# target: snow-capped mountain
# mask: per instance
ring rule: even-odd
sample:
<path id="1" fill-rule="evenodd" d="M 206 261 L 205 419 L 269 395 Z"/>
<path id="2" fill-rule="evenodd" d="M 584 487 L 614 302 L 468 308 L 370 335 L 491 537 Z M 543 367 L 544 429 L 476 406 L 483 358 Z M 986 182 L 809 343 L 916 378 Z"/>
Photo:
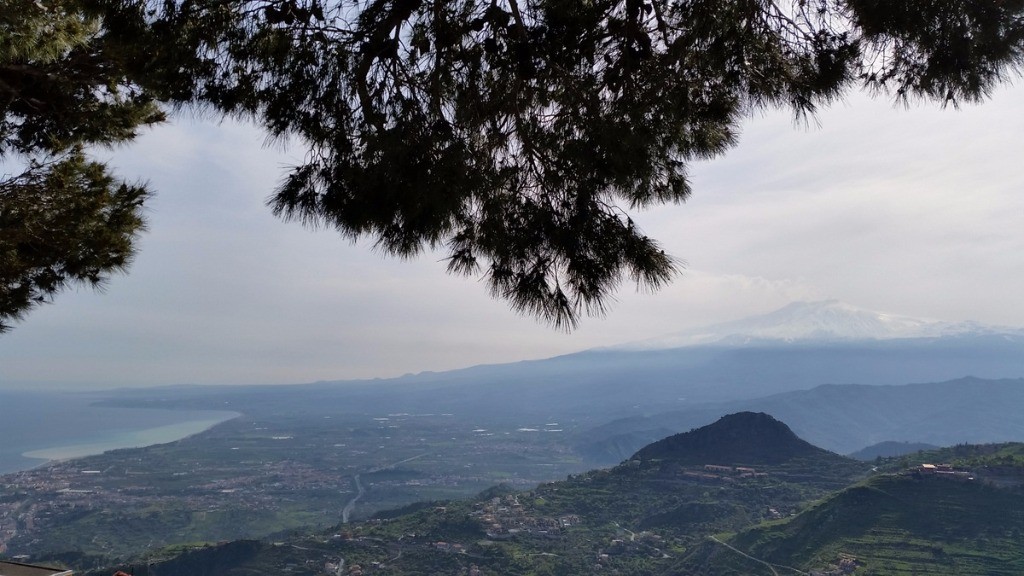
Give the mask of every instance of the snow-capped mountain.
<path id="1" fill-rule="evenodd" d="M 705 344 L 740 344 L 768 341 L 796 342 L 803 341 L 832 341 L 881 340 L 907 338 L 929 338 L 970 334 L 1024 334 L 1022 329 L 990 326 L 969 322 L 955 323 L 880 313 L 860 308 L 835 300 L 812 302 L 796 302 L 770 313 L 623 345 L 620 349 L 663 349 Z"/>

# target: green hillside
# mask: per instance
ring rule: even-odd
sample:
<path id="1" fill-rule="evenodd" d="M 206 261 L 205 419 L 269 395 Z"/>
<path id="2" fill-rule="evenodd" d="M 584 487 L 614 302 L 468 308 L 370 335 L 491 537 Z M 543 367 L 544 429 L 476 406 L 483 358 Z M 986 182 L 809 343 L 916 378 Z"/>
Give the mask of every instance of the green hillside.
<path id="1" fill-rule="evenodd" d="M 1010 442 L 991 444 L 963 444 L 931 450 L 921 451 L 897 457 L 876 461 L 878 469 L 884 471 L 898 471 L 925 463 L 948 463 L 956 467 L 969 468 L 977 475 L 984 476 L 991 481 L 998 483 L 998 475 L 1007 474 L 1012 478 L 1017 476 L 1024 467 L 1024 443 Z"/>
<path id="2" fill-rule="evenodd" d="M 878 476 L 840 492 L 788 521 L 772 523 L 743 532 L 729 542 L 735 548 L 765 562 L 807 570 L 835 569 L 843 558 L 856 560 L 856 574 L 899 575 L 926 574 L 985 575 L 1024 575 L 1024 507 L 1024 492 L 1005 483 L 1002 488 L 981 480 L 915 473 Z M 750 573 L 751 561 L 737 554 L 718 553 L 709 574 Z M 1002 479 L 1007 481 L 1010 477 L 1003 469 Z"/>
<path id="3" fill-rule="evenodd" d="M 169 560 L 164 553 L 153 565 L 152 576 L 180 574 L 186 565 L 193 574 L 205 562 L 216 562 L 218 576 L 276 574 L 282 564 L 293 566 L 291 572 L 321 575 L 328 564 L 357 564 L 369 575 L 368 565 L 383 574 L 469 574 L 472 565 L 480 575 L 592 574 L 597 568 L 619 574 L 684 574 L 690 571 L 684 560 L 689 551 L 700 547 L 709 534 L 737 531 L 764 521 L 792 514 L 863 476 L 871 466 L 818 449 L 799 439 L 783 424 L 766 415 L 747 413 L 726 417 L 711 426 L 678 435 L 611 469 L 591 471 L 524 491 L 489 490 L 474 499 L 408 507 L 404 514 L 388 513 L 362 523 L 280 537 L 280 545 L 242 547 L 246 554 L 211 546 Z M 138 563 L 150 567 L 149 558 Z"/>
<path id="4" fill-rule="evenodd" d="M 749 465 L 780 464 L 793 459 L 813 456 L 826 457 L 829 453 L 802 440 L 785 425 L 766 413 L 741 412 L 724 416 L 713 424 L 655 442 L 638 451 L 634 458 L 642 460 L 663 459 L 682 464 L 718 464 L 723 465 L 744 464 Z"/>
<path id="5" fill-rule="evenodd" d="M 468 500 L 425 503 L 326 530 L 289 532 L 269 541 L 200 546 L 186 552 L 162 550 L 136 559 L 135 576 L 211 575 L 228 576 L 299 574 L 307 576 L 367 575 L 564 576 L 597 574 L 702 576 L 806 574 L 851 575 L 1024 575 L 1024 487 L 1024 444 L 961 446 L 896 459 L 866 465 L 803 443 L 783 424 L 764 414 L 742 413 L 652 445 L 617 467 L 580 474 L 524 491 L 496 487 Z M 870 468 L 903 467 L 902 471 L 862 479 Z M 105 567 L 84 576 L 108 576 L 112 571 Z"/>
<path id="6" fill-rule="evenodd" d="M 866 474 L 869 468 L 866 464 L 816 447 L 798 437 L 787 425 L 764 413 L 741 412 L 724 416 L 712 424 L 684 433 L 674 435 L 649 445 L 637 452 L 631 461 L 644 468 L 657 467 L 665 474 L 680 474 L 690 476 L 701 471 L 715 473 L 714 467 L 723 466 L 738 469 L 753 469 L 757 477 L 763 473 L 773 480 L 816 490 L 832 491 L 848 486 L 851 481 Z"/>
<path id="7" fill-rule="evenodd" d="M 888 458 L 897 457 L 922 451 L 927 451 L 939 449 L 941 447 L 930 444 L 921 442 L 908 442 L 884 441 L 864 448 L 855 452 L 848 454 L 849 457 L 860 460 L 866 461 L 878 458 Z"/>

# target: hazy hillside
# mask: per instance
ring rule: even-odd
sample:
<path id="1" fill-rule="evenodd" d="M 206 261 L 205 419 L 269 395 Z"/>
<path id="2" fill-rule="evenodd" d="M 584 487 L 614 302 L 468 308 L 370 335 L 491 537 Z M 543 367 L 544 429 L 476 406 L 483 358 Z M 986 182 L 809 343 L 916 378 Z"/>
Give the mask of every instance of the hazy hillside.
<path id="1" fill-rule="evenodd" d="M 931 476 L 906 474 L 877 476 L 862 484 L 843 491 L 790 520 L 752 529 L 737 536 L 729 543 L 749 555 L 768 563 L 805 569 L 824 569 L 844 558 L 855 559 L 858 573 L 894 576 L 917 574 L 949 574 L 987 576 L 1024 574 L 1024 550 L 1019 546 L 1024 530 L 1024 516 L 1020 511 L 1020 491 L 996 488 L 980 481 L 957 480 Z M 766 573 L 763 566 L 758 567 L 737 554 L 719 553 L 708 574 Z"/>
<path id="2" fill-rule="evenodd" d="M 176 387 L 111 393 L 111 401 L 122 405 L 203 408 L 215 406 L 251 413 L 304 413 L 433 412 L 473 414 L 500 420 L 525 416 L 576 420 L 596 425 L 618 418 L 676 410 L 691 410 L 703 404 L 741 401 L 830 384 L 896 385 L 918 382 L 945 381 L 969 376 L 988 379 L 1024 377 L 1024 337 L 1019 330 L 964 324 L 953 325 L 881 315 L 832 302 L 794 304 L 772 314 L 701 330 L 687 337 L 693 345 L 665 348 L 680 338 L 670 338 L 612 349 L 591 350 L 552 358 L 413 375 L 393 379 L 332 382 L 288 386 Z M 765 405 L 730 404 L 705 419 L 683 423 L 705 424 L 724 413 L 749 409 L 763 410 L 784 417 L 798 432 L 833 450 L 850 451 L 884 440 L 926 440 L 911 436 L 874 436 L 851 443 L 840 435 L 826 436 L 813 426 L 804 427 L 794 411 L 784 413 Z M 842 418 L 860 422 L 863 413 Z M 953 411 L 943 418 L 954 421 L 958 416 Z M 667 427 L 662 423 L 646 429 Z"/>
<path id="3" fill-rule="evenodd" d="M 796 434 L 818 446 L 843 454 L 851 453 L 873 444 L 886 441 L 922 442 L 939 446 L 961 443 L 986 443 L 1024 439 L 1024 379 L 989 380 L 963 378 L 947 382 L 888 386 L 848 385 L 826 385 L 807 390 L 778 394 L 755 399 L 704 405 L 687 410 L 681 410 L 619 420 L 591 430 L 581 442 L 580 451 L 597 461 L 613 462 L 620 460 L 665 430 L 679 431 L 706 424 L 725 414 L 743 410 L 764 411 L 788 423 Z"/>
<path id="4" fill-rule="evenodd" d="M 936 449 L 941 447 L 930 444 L 918 442 L 903 442 L 887 441 L 871 445 L 848 455 L 851 457 L 860 460 L 869 461 L 878 458 L 888 458 L 900 456 L 917 452 Z"/>

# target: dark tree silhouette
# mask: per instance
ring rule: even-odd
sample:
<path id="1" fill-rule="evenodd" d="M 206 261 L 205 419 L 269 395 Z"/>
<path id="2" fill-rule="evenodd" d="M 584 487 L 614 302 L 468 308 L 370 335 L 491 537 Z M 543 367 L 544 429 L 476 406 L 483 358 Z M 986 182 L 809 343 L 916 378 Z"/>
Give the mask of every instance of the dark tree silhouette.
<path id="1" fill-rule="evenodd" d="M 86 146 L 111 145 L 130 140 L 139 126 L 159 122 L 165 116 L 131 70 L 124 45 L 133 39 L 108 35 L 105 17 L 114 17 L 115 11 L 94 9 L 75 2 L 38 2 L 31 0 L 5 0 L 0 3 L 0 157 L 13 172 L 0 176 L 0 333 L 10 328 L 10 323 L 72 283 L 98 285 L 126 265 L 132 256 L 134 238 L 143 227 L 142 204 L 148 193 L 143 186 L 127 184 L 116 179 L 103 165 L 89 160 L 84 151 Z"/>
<path id="2" fill-rule="evenodd" d="M 445 248 L 450 273 L 484 275 L 493 294 L 519 310 L 571 329 L 582 314 L 602 312 L 609 295 L 624 278 L 653 288 L 671 279 L 675 262 L 631 219 L 630 210 L 659 203 L 684 201 L 691 192 L 686 170 L 690 161 L 718 156 L 737 143 L 737 125 L 746 113 L 768 107 L 785 107 L 804 117 L 858 85 L 903 99 L 924 98 L 946 105 L 982 100 L 994 86 L 1020 70 L 1024 37 L 1024 0 L 359 0 L 150 1 L 81 0 L 82 6 L 116 16 L 103 19 L 104 36 L 134 41 L 117 52 L 139 93 L 255 121 L 276 137 L 294 137 L 309 148 L 305 162 L 291 169 L 269 202 L 276 214 L 311 225 L 332 227 L 347 237 L 370 237 L 386 253 L 410 258 L 426 248 Z"/>

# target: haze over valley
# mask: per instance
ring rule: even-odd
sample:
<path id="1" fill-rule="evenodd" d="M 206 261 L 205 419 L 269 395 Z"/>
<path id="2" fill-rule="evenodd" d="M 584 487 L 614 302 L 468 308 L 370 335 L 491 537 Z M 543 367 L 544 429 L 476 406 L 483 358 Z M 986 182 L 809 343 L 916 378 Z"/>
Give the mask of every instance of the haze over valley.
<path id="1" fill-rule="evenodd" d="M 499 484 L 518 491 L 647 456 L 661 439 L 707 425 L 733 413 L 766 413 L 785 423 L 800 438 L 835 455 L 863 451 L 872 462 L 882 455 L 899 457 L 926 447 L 1001 443 L 1024 440 L 1024 338 L 1020 330 L 972 324 L 949 324 L 879 315 L 834 301 L 793 303 L 776 312 L 693 332 L 540 360 L 380 379 L 271 386 L 187 386 L 112 390 L 82 395 L 82 409 L 137 414 L 195 415 L 214 408 L 240 415 L 207 431 L 175 442 L 58 462 L 2 477 L 0 547 L 8 551 L 97 567 L 187 539 L 209 541 L 270 537 L 284 531 L 360 525 L 397 507 L 466 498 Z M 872 465 L 848 460 L 852 478 L 869 475 Z M 750 464 L 749 458 L 737 456 L 734 465 Z M 706 455 L 693 465 L 713 464 Z"/>

